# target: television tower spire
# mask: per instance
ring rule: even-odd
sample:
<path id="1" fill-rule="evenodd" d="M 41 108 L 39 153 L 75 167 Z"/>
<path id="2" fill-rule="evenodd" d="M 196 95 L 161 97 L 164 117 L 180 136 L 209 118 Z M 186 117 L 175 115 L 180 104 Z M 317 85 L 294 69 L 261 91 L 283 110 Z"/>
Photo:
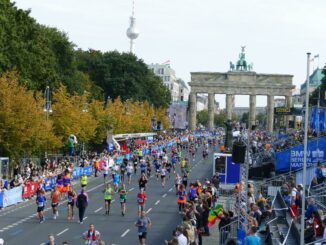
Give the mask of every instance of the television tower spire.
<path id="1" fill-rule="evenodd" d="M 135 25 L 136 19 L 134 16 L 135 16 L 135 0 L 133 0 L 132 5 L 132 14 L 130 18 L 130 25 L 126 32 L 127 36 L 130 40 L 130 53 L 133 53 L 134 51 L 134 40 L 139 36 L 139 32 Z"/>

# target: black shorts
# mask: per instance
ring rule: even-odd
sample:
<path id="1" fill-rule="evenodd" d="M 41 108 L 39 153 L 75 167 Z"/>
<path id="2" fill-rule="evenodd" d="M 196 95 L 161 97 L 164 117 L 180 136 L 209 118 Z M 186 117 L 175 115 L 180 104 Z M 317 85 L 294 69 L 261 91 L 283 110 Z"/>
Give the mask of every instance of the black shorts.
<path id="1" fill-rule="evenodd" d="M 42 207 L 37 207 L 37 211 L 38 213 L 44 211 L 44 206 Z"/>
<path id="2" fill-rule="evenodd" d="M 57 207 L 58 205 L 58 203 L 52 203 L 51 206 L 53 208 Z"/>
<path id="3" fill-rule="evenodd" d="M 163 179 L 167 176 L 164 175 L 163 177 L 161 174 L 161 179 Z"/>
<path id="4" fill-rule="evenodd" d="M 71 206 L 74 207 L 74 203 L 75 205 L 74 201 L 70 201 L 72 202 L 68 202 L 67 205 L 67 206 Z"/>
<path id="5" fill-rule="evenodd" d="M 110 205 L 111 203 L 111 199 L 107 200 L 105 200 L 105 204 L 106 203 Z"/>
<path id="6" fill-rule="evenodd" d="M 138 232 L 138 235 L 139 239 L 146 239 L 147 236 L 147 232 Z"/>

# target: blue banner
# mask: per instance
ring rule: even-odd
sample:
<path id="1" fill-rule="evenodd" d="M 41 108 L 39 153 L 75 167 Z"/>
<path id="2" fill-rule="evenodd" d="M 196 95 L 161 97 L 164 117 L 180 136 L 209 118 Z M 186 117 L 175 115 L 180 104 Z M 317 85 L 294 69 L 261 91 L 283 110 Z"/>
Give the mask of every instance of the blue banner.
<path id="1" fill-rule="evenodd" d="M 43 187 L 45 191 L 51 190 L 52 189 L 52 185 L 51 178 L 45 178 L 43 184 L 44 182 L 44 186 Z"/>
<path id="2" fill-rule="evenodd" d="M 3 199 L 3 207 L 5 207 L 16 204 L 23 201 L 22 196 L 22 190 L 23 192 L 22 186 L 19 186 L 4 192 Z"/>
<path id="3" fill-rule="evenodd" d="M 304 145 L 300 143 L 300 145 L 290 148 L 280 152 L 277 152 L 275 157 L 276 165 L 276 173 L 285 172 L 290 170 L 295 170 L 299 169 L 303 167 L 304 151 Z M 326 150 L 326 137 L 321 137 L 317 142 L 317 139 L 308 141 L 307 152 L 307 167 L 311 166 L 315 164 L 319 161 L 324 162 L 326 161 L 325 148 Z"/>
<path id="4" fill-rule="evenodd" d="M 89 176 L 90 175 L 93 173 L 93 169 L 92 166 L 87 166 L 83 168 L 82 169 L 83 173 L 84 173 Z"/>
<path id="5" fill-rule="evenodd" d="M 4 192 L 0 192 L 0 208 L 4 207 L 3 206 L 3 200 Z"/>
<path id="6" fill-rule="evenodd" d="M 312 107 L 311 113 L 310 116 L 310 128 L 311 128 L 317 131 L 324 132 L 326 131 L 326 108 L 319 108 L 319 114 L 318 112 L 318 108 L 316 107 Z"/>

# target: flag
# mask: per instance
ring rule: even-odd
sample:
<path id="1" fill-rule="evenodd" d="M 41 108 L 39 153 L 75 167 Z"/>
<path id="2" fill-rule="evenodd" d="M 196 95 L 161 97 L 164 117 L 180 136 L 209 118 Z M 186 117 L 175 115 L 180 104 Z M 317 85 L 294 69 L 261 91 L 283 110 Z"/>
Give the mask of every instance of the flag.
<path id="1" fill-rule="evenodd" d="M 210 210 L 208 218 L 208 227 L 210 228 L 215 224 L 216 220 L 221 219 L 221 218 L 223 215 L 223 205 L 221 204 L 216 204 L 216 206 Z"/>
<path id="2" fill-rule="evenodd" d="M 318 54 L 313 57 L 315 58 L 319 58 L 319 54 Z"/>

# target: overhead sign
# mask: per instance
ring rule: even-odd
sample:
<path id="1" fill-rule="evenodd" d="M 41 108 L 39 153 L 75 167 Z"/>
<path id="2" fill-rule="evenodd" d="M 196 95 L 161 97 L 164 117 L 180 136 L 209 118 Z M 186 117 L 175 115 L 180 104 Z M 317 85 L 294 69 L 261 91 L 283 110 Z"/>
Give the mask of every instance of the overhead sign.
<path id="1" fill-rule="evenodd" d="M 275 108 L 274 109 L 274 114 L 277 115 L 290 115 L 292 114 L 291 109 L 292 108 L 282 107 L 277 107 Z"/>
<path id="2" fill-rule="evenodd" d="M 278 107 L 274 108 L 274 114 L 277 115 L 302 115 L 302 108 L 298 108 L 292 107 L 293 108 L 281 107 Z"/>

